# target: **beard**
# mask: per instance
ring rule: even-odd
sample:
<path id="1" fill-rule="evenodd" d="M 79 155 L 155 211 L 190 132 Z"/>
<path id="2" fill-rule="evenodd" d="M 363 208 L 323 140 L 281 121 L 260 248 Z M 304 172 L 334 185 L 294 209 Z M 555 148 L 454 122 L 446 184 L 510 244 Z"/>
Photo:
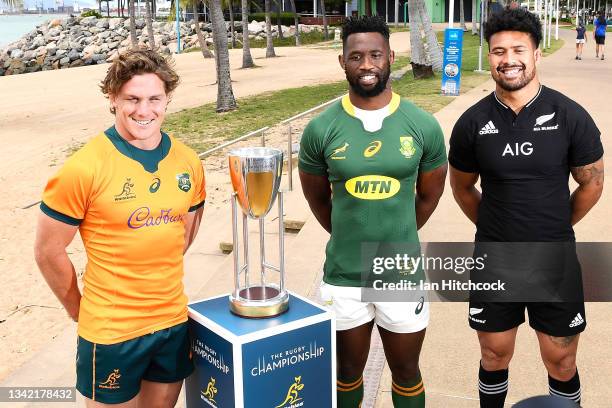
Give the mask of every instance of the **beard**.
<path id="1" fill-rule="evenodd" d="M 496 70 L 498 73 L 502 70 L 508 68 L 520 66 L 521 70 L 521 74 L 518 79 L 511 82 L 505 80 L 500 76 L 494 77 L 495 82 L 503 89 L 510 92 L 519 90 L 523 88 L 529 84 L 533 80 L 535 76 L 535 69 L 527 70 L 525 64 L 516 65 L 501 65 L 496 68 Z"/>
<path id="2" fill-rule="evenodd" d="M 374 73 L 377 79 L 376 84 L 372 88 L 368 89 L 361 86 L 359 82 L 359 75 L 353 75 L 349 74 L 349 72 L 345 70 L 346 78 L 352 90 L 359 96 L 368 98 L 377 96 L 385 90 L 391 73 L 390 64 L 387 64 L 385 68 L 379 73 Z"/>

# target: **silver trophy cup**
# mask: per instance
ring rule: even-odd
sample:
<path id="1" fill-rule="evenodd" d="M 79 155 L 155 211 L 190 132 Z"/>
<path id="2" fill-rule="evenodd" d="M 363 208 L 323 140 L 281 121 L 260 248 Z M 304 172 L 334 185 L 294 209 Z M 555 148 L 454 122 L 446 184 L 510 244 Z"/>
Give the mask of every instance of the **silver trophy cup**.
<path id="1" fill-rule="evenodd" d="M 282 172 L 283 154 L 281 150 L 261 147 L 233 149 L 229 154 L 229 168 L 234 192 L 232 194 L 232 211 L 234 274 L 235 289 L 230 296 L 230 310 L 241 317 L 262 318 L 276 316 L 286 311 L 288 306 L 288 294 L 284 287 L 284 241 L 283 196 L 279 189 Z M 278 267 L 268 264 L 265 256 L 264 219 L 273 205 L 278 194 L 279 263 Z M 248 218 L 259 220 L 260 260 L 259 265 L 259 277 L 251 283 L 249 271 Z M 243 265 L 240 264 L 238 224 L 238 203 L 242 209 L 243 245 Z M 266 274 L 268 270 L 279 272 L 278 279 L 273 282 L 268 280 Z"/>

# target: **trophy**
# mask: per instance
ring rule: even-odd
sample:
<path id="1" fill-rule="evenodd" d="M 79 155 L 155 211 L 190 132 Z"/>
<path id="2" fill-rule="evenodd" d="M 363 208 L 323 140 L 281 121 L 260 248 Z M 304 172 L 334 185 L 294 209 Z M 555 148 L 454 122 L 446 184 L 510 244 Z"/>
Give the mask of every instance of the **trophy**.
<path id="1" fill-rule="evenodd" d="M 231 312 L 242 317 L 261 318 L 276 316 L 286 311 L 288 306 L 288 294 L 284 287 L 284 234 L 283 211 L 283 194 L 279 190 L 282 172 L 283 154 L 281 150 L 262 147 L 232 149 L 229 153 L 229 167 L 233 189 L 232 198 L 232 223 L 235 291 L 229 296 Z M 270 210 L 278 194 L 279 263 L 278 267 L 267 263 L 265 255 L 264 218 Z M 251 283 L 249 273 L 248 218 L 259 220 L 260 261 L 259 266 L 259 278 Z M 243 265 L 240 266 L 237 204 L 242 208 L 243 250 Z M 278 272 L 278 283 L 268 281 L 266 273 L 269 269 Z"/>

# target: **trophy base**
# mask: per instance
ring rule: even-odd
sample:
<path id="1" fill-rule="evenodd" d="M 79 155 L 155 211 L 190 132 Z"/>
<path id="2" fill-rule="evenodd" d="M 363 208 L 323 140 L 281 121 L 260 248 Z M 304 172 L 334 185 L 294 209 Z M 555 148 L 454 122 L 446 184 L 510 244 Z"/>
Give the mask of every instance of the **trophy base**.
<path id="1" fill-rule="evenodd" d="M 281 292 L 278 288 L 270 286 L 252 286 L 252 287 L 241 289 L 238 293 L 237 297 L 235 293 L 230 296 L 230 311 L 235 314 L 241 317 L 252 318 L 265 318 L 277 316 L 283 313 L 287 310 L 289 297 L 286 291 Z"/>

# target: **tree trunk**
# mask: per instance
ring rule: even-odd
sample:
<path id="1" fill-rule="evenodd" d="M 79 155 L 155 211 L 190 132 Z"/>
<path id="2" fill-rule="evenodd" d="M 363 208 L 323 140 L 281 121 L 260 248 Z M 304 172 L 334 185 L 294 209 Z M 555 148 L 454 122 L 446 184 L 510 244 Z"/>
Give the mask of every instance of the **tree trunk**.
<path id="1" fill-rule="evenodd" d="M 365 0 L 365 15 L 370 16 L 372 16 L 372 7 L 371 0 Z"/>
<path id="2" fill-rule="evenodd" d="M 431 65 L 427 63 L 421 29 L 420 16 L 418 10 L 417 0 L 408 0 L 408 12 L 410 27 L 411 65 L 414 78 L 417 79 L 428 78 L 433 76 L 433 71 Z"/>
<path id="3" fill-rule="evenodd" d="M 273 40 L 271 27 L 270 6 L 270 0 L 265 0 L 265 11 L 266 33 L 267 44 L 266 53 L 266 58 L 276 57 L 274 48 L 273 44 Z"/>
<path id="4" fill-rule="evenodd" d="M 250 42 L 248 26 L 248 19 L 249 9 L 248 0 L 241 0 L 242 17 L 243 45 L 243 58 L 242 69 L 254 67 L 254 63 L 251 55 L 250 48 Z"/>
<path id="5" fill-rule="evenodd" d="M 321 0 L 321 8 L 323 24 L 324 38 L 327 41 L 329 38 L 328 25 L 327 21 L 325 4 L 325 0 Z M 365 1 L 368 2 L 368 0 Z"/>
<path id="6" fill-rule="evenodd" d="M 130 39 L 132 47 L 137 47 L 138 43 L 138 39 L 136 35 L 135 22 L 135 6 L 134 4 L 135 0 L 128 0 L 129 6 L 128 4 L 129 10 L 128 9 L 129 17 L 129 23 Z"/>
<path id="7" fill-rule="evenodd" d="M 290 0 L 291 6 L 294 14 L 295 34 L 295 40 L 296 46 L 300 46 L 301 45 L 301 41 L 299 27 L 299 16 L 298 16 L 295 4 L 295 0 Z"/>
<path id="8" fill-rule="evenodd" d="M 216 62 L 217 86 L 218 84 L 216 112 L 224 112 L 236 109 L 237 105 L 232 88 L 230 72 L 229 54 L 227 40 L 227 31 L 222 11 L 221 0 L 212 0 L 210 3 L 210 10 L 213 33 L 213 39 L 215 48 Z"/>
<path id="9" fill-rule="evenodd" d="M 209 49 L 200 27 L 199 24 L 199 17 L 198 10 L 199 2 L 193 3 L 193 8 L 195 23 L 195 29 L 200 46 L 202 54 L 205 59 L 214 57 L 213 53 Z"/>
<path id="10" fill-rule="evenodd" d="M 110 9 L 109 0 L 106 0 L 107 6 L 107 17 L 110 18 Z"/>
<path id="11" fill-rule="evenodd" d="M 152 11 L 152 16 L 153 20 L 156 20 L 156 0 L 151 0 L 152 8 L 151 13 Z"/>
<path id="12" fill-rule="evenodd" d="M 472 35 L 477 35 L 479 27 L 478 23 L 479 19 L 477 17 L 479 12 L 477 8 L 477 0 L 472 0 Z"/>
<path id="13" fill-rule="evenodd" d="M 236 48 L 236 38 L 235 33 L 234 20 L 233 5 L 232 0 L 228 0 L 228 5 L 230 20 L 230 26 L 231 40 L 232 48 Z"/>
<path id="14" fill-rule="evenodd" d="M 460 26 L 464 32 L 467 31 L 467 28 L 465 24 L 464 7 L 464 0 L 460 0 Z"/>
<path id="15" fill-rule="evenodd" d="M 279 0 L 279 1 L 277 4 L 277 10 L 276 14 L 277 22 L 277 29 L 279 37 L 279 39 L 283 39 L 284 38 L 282 30 L 281 17 L 281 6 L 280 2 L 284 0 Z"/>
<path id="16" fill-rule="evenodd" d="M 99 13 L 102 14 L 101 3 L 103 0 L 98 0 L 99 9 Z"/>
<path id="17" fill-rule="evenodd" d="M 424 0 L 417 0 L 418 7 L 421 21 L 423 25 L 423 29 L 425 37 L 425 40 L 428 46 L 428 57 L 434 71 L 441 71 L 443 62 L 443 54 L 432 26 L 431 20 L 429 16 L 425 5 Z"/>
<path id="18" fill-rule="evenodd" d="M 153 50 L 156 49 L 155 41 L 152 24 L 151 4 L 151 0 L 145 0 L 146 16 L 145 17 L 146 24 L 149 43 L 149 47 Z"/>

